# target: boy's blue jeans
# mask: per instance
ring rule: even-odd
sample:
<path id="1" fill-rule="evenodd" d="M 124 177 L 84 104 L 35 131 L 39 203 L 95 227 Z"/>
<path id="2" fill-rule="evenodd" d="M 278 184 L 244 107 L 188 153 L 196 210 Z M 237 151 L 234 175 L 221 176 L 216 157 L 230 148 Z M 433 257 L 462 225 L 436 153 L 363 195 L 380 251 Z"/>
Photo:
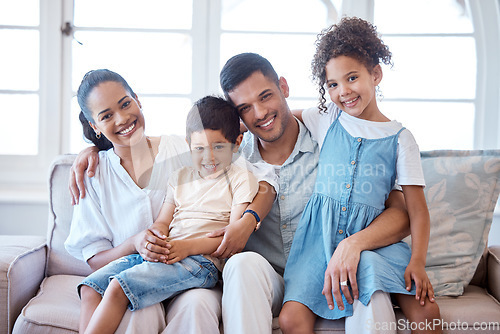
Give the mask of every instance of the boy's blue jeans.
<path id="1" fill-rule="evenodd" d="M 129 307 L 132 311 L 153 305 L 191 288 L 211 288 L 215 286 L 218 280 L 218 270 L 212 262 L 201 255 L 191 256 L 173 264 L 168 264 L 146 261 L 138 254 L 132 254 L 113 261 L 86 277 L 78 286 L 78 292 L 83 284 L 92 288 L 102 296 L 112 279 L 116 278 L 130 302 Z"/>

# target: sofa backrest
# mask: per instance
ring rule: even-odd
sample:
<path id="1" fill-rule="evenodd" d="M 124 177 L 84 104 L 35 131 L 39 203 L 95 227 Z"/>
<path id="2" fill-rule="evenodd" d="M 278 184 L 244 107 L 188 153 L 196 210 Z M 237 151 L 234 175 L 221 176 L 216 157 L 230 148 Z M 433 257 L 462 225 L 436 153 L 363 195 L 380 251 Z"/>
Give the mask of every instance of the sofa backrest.
<path id="1" fill-rule="evenodd" d="M 480 270 L 479 260 L 485 249 L 488 234 L 499 189 L 498 177 L 500 173 L 500 150 L 492 151 L 438 151 L 422 152 L 422 163 L 427 184 L 425 191 L 431 215 L 431 240 L 427 263 L 433 267 L 429 276 L 437 280 L 442 268 L 448 268 L 456 264 L 470 269 L 464 271 L 456 271 L 460 275 L 465 275 L 466 285 L 478 267 L 473 283 L 485 282 L 485 270 Z M 88 275 L 91 271 L 87 264 L 74 258 L 65 251 L 64 243 L 69 233 L 73 210 L 68 189 L 68 177 L 70 168 L 76 155 L 63 155 L 57 157 L 51 167 L 49 178 L 50 199 L 49 204 L 49 220 L 47 240 L 48 247 L 47 276 L 59 274 Z M 467 258 L 468 263 L 463 264 L 465 257 L 459 252 L 467 245 L 474 254 Z M 460 288 L 460 281 L 465 277 L 458 277 L 454 288 Z M 473 235 L 475 240 L 468 241 L 466 237 Z M 441 245 L 451 245 L 453 249 L 446 249 Z M 449 291 L 448 281 L 443 291 Z M 452 251 L 457 259 L 450 257 Z M 459 244 L 464 237 L 465 243 Z M 471 201 L 477 201 L 475 207 Z M 470 244 L 474 241 L 475 245 Z"/>
<path id="2" fill-rule="evenodd" d="M 52 164 L 49 174 L 49 218 L 47 234 L 48 256 L 46 271 L 46 276 L 62 274 L 87 276 L 91 271 L 90 267 L 85 262 L 78 260 L 65 251 L 64 243 L 69 233 L 73 210 L 70 196 L 68 188 L 69 170 L 76 156 L 74 155 L 61 155 L 56 158 Z"/>

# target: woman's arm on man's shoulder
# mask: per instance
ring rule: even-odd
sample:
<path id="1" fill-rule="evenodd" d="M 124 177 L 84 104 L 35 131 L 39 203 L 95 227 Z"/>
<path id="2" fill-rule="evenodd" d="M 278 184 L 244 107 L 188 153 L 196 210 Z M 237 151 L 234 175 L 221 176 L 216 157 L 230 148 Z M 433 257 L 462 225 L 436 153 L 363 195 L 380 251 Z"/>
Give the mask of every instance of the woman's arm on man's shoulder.
<path id="1" fill-rule="evenodd" d="M 97 166 L 99 162 L 99 156 L 98 154 L 99 150 L 96 146 L 92 146 L 86 148 L 79 153 L 70 169 L 69 182 L 68 184 L 71 197 L 71 204 L 74 205 L 79 203 L 79 199 L 85 197 L 84 174 L 86 170 L 88 177 L 93 177 L 95 174 Z"/>

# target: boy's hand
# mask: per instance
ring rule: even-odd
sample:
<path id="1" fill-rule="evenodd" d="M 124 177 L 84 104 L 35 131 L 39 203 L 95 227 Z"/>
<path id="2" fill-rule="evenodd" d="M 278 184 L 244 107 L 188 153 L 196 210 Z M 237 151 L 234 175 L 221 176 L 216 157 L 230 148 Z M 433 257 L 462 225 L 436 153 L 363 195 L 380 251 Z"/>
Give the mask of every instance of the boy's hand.
<path id="1" fill-rule="evenodd" d="M 411 289 L 411 281 L 414 280 L 416 288 L 416 293 L 415 298 L 420 301 L 421 306 L 425 305 L 425 297 L 428 296 L 431 302 L 435 302 L 435 297 L 433 288 L 425 270 L 425 265 L 420 264 L 410 261 L 410 262 L 405 271 L 404 277 L 405 281 L 406 288 L 409 292 Z"/>
<path id="2" fill-rule="evenodd" d="M 74 205 L 79 203 L 79 199 L 85 197 L 84 173 L 87 169 L 87 175 L 92 178 L 95 174 L 96 168 L 98 164 L 98 154 L 99 150 L 94 146 L 85 149 L 80 152 L 73 163 L 70 169 L 69 182 L 69 189 L 71 197 L 71 204 Z"/>
<path id="3" fill-rule="evenodd" d="M 189 254 L 190 244 L 190 240 L 186 240 L 180 239 L 182 240 L 172 240 L 168 241 L 169 252 L 167 261 L 164 263 L 168 264 L 172 264 L 182 260 L 191 254 Z"/>

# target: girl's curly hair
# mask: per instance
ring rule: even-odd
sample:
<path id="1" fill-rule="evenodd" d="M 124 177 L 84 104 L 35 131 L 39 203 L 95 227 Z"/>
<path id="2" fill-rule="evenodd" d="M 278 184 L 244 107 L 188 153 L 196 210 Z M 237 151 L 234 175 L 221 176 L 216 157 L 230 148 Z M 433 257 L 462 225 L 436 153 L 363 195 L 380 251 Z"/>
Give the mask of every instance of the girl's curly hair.
<path id="1" fill-rule="evenodd" d="M 391 58 L 392 54 L 377 34 L 376 27 L 370 23 L 357 17 L 346 18 L 342 19 L 339 23 L 331 26 L 325 29 L 317 36 L 316 44 L 316 51 L 311 64 L 313 80 L 319 85 L 320 100 L 318 105 L 321 113 L 326 111 L 325 102 L 326 65 L 330 59 L 340 56 L 346 56 L 351 57 L 359 61 L 365 65 L 369 72 L 377 65 L 381 62 L 387 65 L 392 65 Z"/>

